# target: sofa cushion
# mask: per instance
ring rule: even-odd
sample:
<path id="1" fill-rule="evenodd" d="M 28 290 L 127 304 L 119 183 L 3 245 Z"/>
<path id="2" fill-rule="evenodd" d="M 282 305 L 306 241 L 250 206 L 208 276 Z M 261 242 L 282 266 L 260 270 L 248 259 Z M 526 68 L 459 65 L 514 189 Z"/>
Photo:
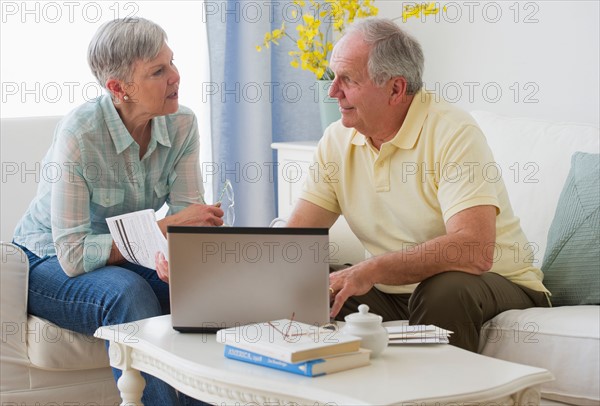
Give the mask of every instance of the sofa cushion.
<path id="1" fill-rule="evenodd" d="M 541 267 L 545 251 L 547 235 L 555 212 L 560 194 L 570 169 L 570 161 L 572 154 L 578 151 L 594 153 L 598 153 L 600 146 L 600 132 L 597 126 L 564 122 L 557 123 L 527 118 L 512 118 L 481 111 L 475 111 L 471 113 L 482 129 L 492 150 L 496 162 L 501 171 L 514 212 L 520 219 L 523 230 L 536 251 L 534 266 Z"/>
<path id="2" fill-rule="evenodd" d="M 480 344 L 480 351 L 483 355 L 547 369 L 554 375 L 555 380 L 541 385 L 542 397 L 576 405 L 597 405 L 600 400 L 600 306 L 566 306 L 554 308 L 532 308 L 524 310 L 510 310 L 502 313 L 486 323 L 483 328 Z"/>
<path id="3" fill-rule="evenodd" d="M 30 361 L 36 367 L 49 370 L 78 370 L 102 368 L 110 366 L 104 340 L 63 329 L 41 318 L 29 315 L 27 322 L 27 348 Z"/>
<path id="4" fill-rule="evenodd" d="M 554 306 L 589 304 L 600 304 L 600 154 L 575 153 L 572 158 L 572 166 L 559 200 L 554 219 L 548 235 L 548 246 L 543 262 L 544 284 L 552 293 L 551 300 Z"/>

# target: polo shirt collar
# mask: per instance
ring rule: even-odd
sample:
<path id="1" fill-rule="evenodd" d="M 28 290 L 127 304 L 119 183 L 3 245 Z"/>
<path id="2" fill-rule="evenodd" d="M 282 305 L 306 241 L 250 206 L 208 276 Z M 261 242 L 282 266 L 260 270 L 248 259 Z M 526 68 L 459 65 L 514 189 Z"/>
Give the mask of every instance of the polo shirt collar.
<path id="1" fill-rule="evenodd" d="M 363 134 L 359 133 L 356 129 L 353 129 L 353 135 L 351 141 L 352 144 L 358 146 L 362 146 L 366 144 L 366 138 Z"/>
<path id="2" fill-rule="evenodd" d="M 402 149 L 412 149 L 415 145 L 421 132 L 421 130 L 427 117 L 431 100 L 431 95 L 421 89 L 414 97 L 408 110 L 407 115 L 400 129 L 394 138 L 389 142 L 393 145 Z"/>
<path id="3" fill-rule="evenodd" d="M 389 143 L 401 149 L 411 149 L 415 146 L 426 118 L 428 114 L 429 106 L 431 102 L 431 94 L 424 91 L 420 90 L 414 97 L 409 108 L 407 115 L 399 131 Z M 366 145 L 366 137 L 354 129 L 354 132 L 351 143 L 358 146 Z"/>

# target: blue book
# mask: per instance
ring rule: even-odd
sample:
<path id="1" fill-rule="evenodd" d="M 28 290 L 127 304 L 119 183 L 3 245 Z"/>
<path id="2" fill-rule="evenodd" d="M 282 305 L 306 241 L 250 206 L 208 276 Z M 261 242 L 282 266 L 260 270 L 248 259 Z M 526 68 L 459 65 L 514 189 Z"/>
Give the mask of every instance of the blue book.
<path id="1" fill-rule="evenodd" d="M 229 345 L 225 345 L 224 355 L 228 358 L 268 367 L 305 376 L 314 377 L 363 366 L 369 364 L 370 351 L 365 349 L 359 349 L 358 351 L 330 356 L 312 360 L 295 363 L 290 363 L 238 348 Z"/>

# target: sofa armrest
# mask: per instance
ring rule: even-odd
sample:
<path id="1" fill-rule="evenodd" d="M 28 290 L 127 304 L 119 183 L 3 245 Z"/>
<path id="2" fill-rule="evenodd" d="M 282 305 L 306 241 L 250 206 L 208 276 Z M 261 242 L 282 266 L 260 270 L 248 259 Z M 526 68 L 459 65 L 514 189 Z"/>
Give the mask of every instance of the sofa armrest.
<path id="1" fill-rule="evenodd" d="M 19 379 L 17 370 L 26 373 L 26 368 L 15 368 L 16 365 L 29 366 L 29 359 L 27 353 L 26 337 L 27 325 L 27 307 L 28 275 L 29 263 L 26 255 L 20 248 L 10 243 L 0 242 L 1 248 L 0 273 L 0 320 L 2 336 L 0 343 L 0 374 L 2 378 L 1 388 L 10 386 L 10 380 Z"/>
<path id="2" fill-rule="evenodd" d="M 532 308 L 521 310 L 509 310 L 499 314 L 483 326 L 479 351 L 484 355 L 509 361 L 547 369 L 554 375 L 555 380 L 541 385 L 541 397 L 575 405 L 600 405 L 600 369 L 598 363 L 600 359 L 600 305 L 580 305 L 549 308 Z"/>
<path id="3" fill-rule="evenodd" d="M 12 331 L 27 323 L 27 304 L 29 263 L 26 255 L 21 248 L 11 243 L 1 242 L 0 299 L 0 313 L 3 335 L 2 342 L 12 335 Z M 15 326 L 15 329 L 10 328 L 11 324 Z"/>

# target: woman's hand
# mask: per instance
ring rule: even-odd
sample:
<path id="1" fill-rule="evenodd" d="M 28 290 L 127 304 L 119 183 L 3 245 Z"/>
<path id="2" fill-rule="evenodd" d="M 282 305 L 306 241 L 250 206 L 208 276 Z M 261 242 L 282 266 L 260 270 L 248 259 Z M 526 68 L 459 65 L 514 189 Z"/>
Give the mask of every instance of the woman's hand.
<path id="1" fill-rule="evenodd" d="M 211 205 L 193 204 L 174 215 L 168 216 L 159 221 L 158 224 L 163 234 L 166 234 L 167 226 L 171 225 L 176 226 L 222 226 L 224 222 L 222 219 L 224 213 L 222 209 L 216 205 Z"/>
<path id="2" fill-rule="evenodd" d="M 222 218 L 224 214 L 223 210 L 217 205 L 210 205 L 194 204 L 187 207 L 178 213 L 164 218 L 158 222 L 159 227 L 166 236 L 167 226 L 171 225 L 176 226 L 220 226 L 224 224 Z M 169 283 L 169 265 L 163 253 L 157 253 L 155 257 L 155 262 L 157 274 L 162 281 Z"/>
<path id="3" fill-rule="evenodd" d="M 167 260 L 162 252 L 158 252 L 155 257 L 156 271 L 158 275 L 161 280 L 167 283 L 169 283 L 169 265 Z"/>
<path id="4" fill-rule="evenodd" d="M 176 217 L 178 222 L 176 225 L 210 226 L 220 226 L 224 224 L 222 219 L 224 212 L 218 205 L 210 205 L 194 204 L 187 207 L 175 215 L 169 217 Z"/>

